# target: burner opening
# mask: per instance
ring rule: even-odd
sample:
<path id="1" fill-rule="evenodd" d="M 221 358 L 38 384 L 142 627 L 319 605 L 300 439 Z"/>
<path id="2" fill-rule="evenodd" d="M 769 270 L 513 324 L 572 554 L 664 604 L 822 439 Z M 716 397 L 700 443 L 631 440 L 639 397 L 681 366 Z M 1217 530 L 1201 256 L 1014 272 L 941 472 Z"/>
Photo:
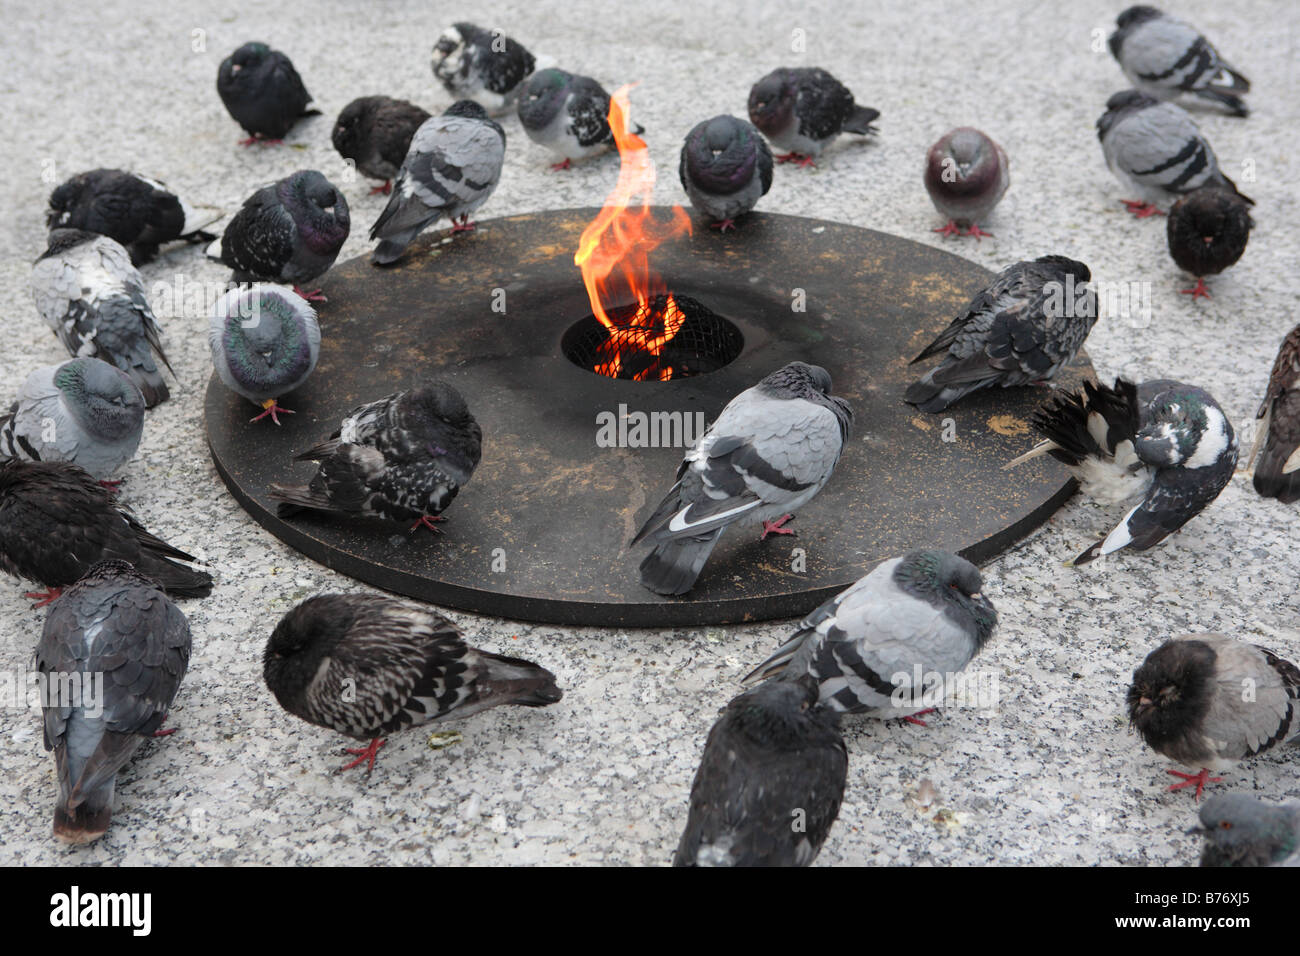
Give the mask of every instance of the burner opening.
<path id="1" fill-rule="evenodd" d="M 741 355 L 745 340 L 739 328 L 695 299 L 679 294 L 655 296 L 644 316 L 636 304 L 608 310 L 617 327 L 609 329 L 594 315 L 589 315 L 571 326 L 562 337 L 561 347 L 564 355 L 574 364 L 605 377 L 643 381 L 658 381 L 708 374 L 725 366 Z"/>

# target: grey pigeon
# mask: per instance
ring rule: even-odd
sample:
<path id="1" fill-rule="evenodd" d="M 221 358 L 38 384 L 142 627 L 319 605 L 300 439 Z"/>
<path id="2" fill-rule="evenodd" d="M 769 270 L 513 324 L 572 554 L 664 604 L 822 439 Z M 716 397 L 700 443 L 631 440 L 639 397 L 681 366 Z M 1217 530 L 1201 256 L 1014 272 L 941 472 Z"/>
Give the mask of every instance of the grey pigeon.
<path id="1" fill-rule="evenodd" d="M 691 790 L 689 815 L 672 864 L 679 867 L 807 866 L 815 860 L 838 814 L 847 780 L 847 754 L 835 711 L 817 705 L 817 685 L 810 678 L 769 683 L 745 692 L 730 702 L 710 732 Z"/>
<path id="2" fill-rule="evenodd" d="M 468 99 L 477 103 L 493 116 L 501 115 L 509 109 L 517 98 L 524 83 L 534 70 L 535 60 L 532 54 L 520 44 L 497 29 L 487 30 L 467 22 L 458 22 L 444 30 L 432 49 L 432 68 L 435 76 L 456 100 Z"/>
<path id="3" fill-rule="evenodd" d="M 924 183 L 933 205 L 948 220 L 945 226 L 933 230 L 947 236 L 961 236 L 961 227 L 968 227 L 964 235 L 979 239 L 993 236 L 979 228 L 999 202 L 1009 186 L 1009 164 L 1005 151 L 986 134 L 972 127 L 960 127 L 946 133 L 930 147 L 927 153 Z"/>
<path id="4" fill-rule="evenodd" d="M 319 114 L 319 110 L 309 108 L 312 99 L 292 63 L 286 55 L 260 42 L 250 42 L 242 45 L 220 64 L 216 88 L 229 113 L 250 136 L 239 144 L 247 146 L 257 142 L 269 144 L 279 143 L 299 119 Z"/>
<path id="5" fill-rule="evenodd" d="M 1138 198 L 1122 201 L 1138 219 L 1160 214 L 1179 197 L 1207 185 L 1218 186 L 1240 196 L 1238 189 L 1220 170 L 1214 151 L 1189 114 L 1177 105 L 1159 101 L 1135 89 L 1113 94 L 1107 102 L 1107 111 L 1096 121 L 1098 135 L 1108 167 L 1119 181 Z M 1247 204 L 1253 205 L 1253 200 L 1241 196 Z"/>
<path id="6" fill-rule="evenodd" d="M 864 714 L 883 719 L 901 718 L 920 723 L 916 716 L 941 706 L 955 676 L 975 657 L 995 632 L 998 614 L 982 592 L 983 580 L 977 567 L 957 555 L 937 550 L 917 550 L 885 562 L 805 618 L 796 632 L 744 680 L 750 681 L 780 676 L 784 680 L 809 675 L 818 682 L 821 705 L 842 713 Z"/>
<path id="7" fill-rule="evenodd" d="M 711 219 L 711 226 L 723 232 L 735 228 L 734 221 L 752 210 L 759 199 L 769 191 L 773 176 L 773 158 L 766 142 L 753 125 L 728 115 L 721 115 L 697 124 L 687 135 L 680 154 L 679 178 L 693 205 Z"/>
<path id="8" fill-rule="evenodd" d="M 143 281 L 124 247 L 108 237 L 80 230 L 56 229 L 50 235 L 49 246 L 32 268 L 32 291 L 38 311 L 73 357 L 97 357 L 114 365 L 127 374 L 142 391 L 147 407 L 153 407 L 169 398 L 169 391 L 154 360 L 154 354 L 171 370 L 160 341 L 161 332 L 145 294 Z"/>
<path id="9" fill-rule="evenodd" d="M 321 334 L 315 311 L 305 300 L 285 286 L 260 283 L 230 291 L 217 303 L 209 322 L 209 345 L 214 367 L 223 384 L 263 409 L 251 422 L 268 416 L 278 425 L 278 413 L 294 414 L 277 403 L 277 399 L 301 386 L 314 370 L 319 356 Z"/>
<path id="10" fill-rule="evenodd" d="M 208 249 L 207 254 L 218 259 L 233 270 L 233 281 L 240 283 L 263 281 L 290 284 L 296 293 L 311 301 L 325 301 L 319 289 L 306 293 L 299 287 L 323 275 L 333 264 L 350 231 L 350 215 L 348 205 L 342 193 L 317 170 L 300 170 L 275 183 L 263 187 L 249 197 L 227 227 L 222 238 Z"/>
<path id="11" fill-rule="evenodd" d="M 432 114 L 412 103 L 383 96 L 369 96 L 353 100 L 341 111 L 332 132 L 332 141 L 335 148 L 344 158 L 353 161 L 360 172 L 367 177 L 384 181 L 382 185 L 370 189 L 371 194 L 380 193 L 387 195 L 391 193 L 391 180 L 397 175 L 409 149 L 410 143 L 416 131 Z"/>
<path id="12" fill-rule="evenodd" d="M 42 703 L 45 750 L 54 752 L 59 794 L 53 817 L 53 835 L 63 843 L 86 844 L 105 834 L 111 821 L 116 777 L 145 739 L 170 733 L 161 729 L 178 692 L 191 655 L 191 631 L 185 616 L 156 584 L 124 561 L 110 560 L 97 563 L 50 609 L 35 655 L 37 671 L 47 679 L 49 696 Z"/>
<path id="13" fill-rule="evenodd" d="M 380 240 L 371 258 L 378 266 L 395 263 L 418 234 L 444 217 L 452 222 L 452 234 L 476 228 L 469 216 L 487 201 L 499 182 L 504 162 L 506 138 L 503 129 L 477 104 L 467 100 L 457 102 L 442 115 L 425 121 L 416 132 L 398 175 L 392 196 L 370 231 L 370 238 Z"/>
<path id="14" fill-rule="evenodd" d="M 735 397 L 683 459 L 675 484 L 629 544 L 648 540 L 655 546 L 640 565 L 642 585 L 659 594 L 680 595 L 691 590 L 722 533 L 730 525 L 739 521 L 762 522 L 764 539 L 769 533 L 793 534 L 783 526 L 795 510 L 813 498 L 831 477 L 851 430 L 853 414 L 846 400 L 831 395 L 831 377 L 824 368 L 793 361 Z"/>
<path id="15" fill-rule="evenodd" d="M 1193 296 L 1211 298 L 1203 278 L 1207 275 L 1217 275 L 1240 259 L 1245 250 L 1254 224 L 1248 210 L 1248 203 L 1236 193 L 1212 186 L 1204 186 L 1178 200 L 1169 211 L 1167 222 L 1167 241 L 1170 254 L 1177 265 L 1197 278 L 1197 284 L 1192 288 L 1179 291 Z"/>
<path id="16" fill-rule="evenodd" d="M 1253 483 L 1256 490 L 1262 497 L 1274 497 L 1286 505 L 1300 499 L 1300 325 L 1296 325 L 1288 334 L 1280 347 L 1273 366 L 1266 395 L 1257 413 L 1258 425 L 1251 461 L 1255 461 L 1262 443 L 1263 449 L 1254 472 Z"/>
<path id="17" fill-rule="evenodd" d="M 938 413 L 965 396 L 990 386 L 1013 387 L 1049 381 L 1075 357 L 1098 317 L 1096 293 L 1089 285 L 1090 271 L 1084 263 L 1051 254 L 1035 260 L 1017 262 L 1000 272 L 988 287 L 981 291 L 935 340 L 912 360 L 912 364 L 945 352 L 943 361 L 906 390 L 904 400 L 927 412 Z"/>
<path id="18" fill-rule="evenodd" d="M 877 132 L 872 123 L 881 115 L 878 110 L 857 105 L 852 93 L 831 74 L 821 68 L 778 68 L 765 76 L 752 86 L 748 100 L 749 118 L 777 148 L 786 151 L 775 156 L 778 163 L 794 161 L 801 166 L 813 166 L 823 150 L 843 132 L 864 135 Z"/>
<path id="19" fill-rule="evenodd" d="M 367 747 L 347 750 L 358 758 L 341 769 L 345 770 L 367 762 L 371 771 L 386 736 L 406 728 L 468 716 L 499 705 L 546 706 L 563 698 L 551 672 L 529 661 L 495 654 L 468 646 L 454 623 L 427 606 L 376 594 L 325 594 L 310 598 L 288 612 L 273 631 L 264 651 L 264 680 L 283 708 L 303 720 L 370 743 Z"/>
<path id="20" fill-rule="evenodd" d="M 1145 94 L 1161 100 L 1172 100 L 1185 93 L 1226 108 L 1233 115 L 1244 117 L 1250 112 L 1239 95 L 1250 91 L 1250 82 L 1222 59 L 1212 44 L 1192 25 L 1168 16 L 1156 8 L 1140 5 L 1125 9 L 1117 19 L 1117 29 L 1109 39 L 1109 48 L 1133 86 Z"/>
<path id="21" fill-rule="evenodd" d="M 211 241 L 216 237 L 202 230 L 220 217 L 220 212 L 204 207 L 191 207 L 160 182 L 117 169 L 98 169 L 76 175 L 60 185 L 50 194 L 47 224 L 50 229 L 66 228 L 79 229 L 108 236 L 127 248 L 133 264 L 138 266 L 153 259 L 161 245 L 177 240 L 192 242 Z"/>
<path id="22" fill-rule="evenodd" d="M 319 461 L 318 471 L 307 486 L 271 485 L 271 497 L 280 502 L 279 515 L 288 516 L 307 510 L 383 518 L 392 521 L 415 521 L 410 530 L 423 526 L 436 531 L 434 524 L 474 473 L 481 457 L 482 432 L 459 392 L 446 382 L 431 380 L 422 385 L 355 408 L 330 439 L 297 456 L 296 460 Z"/>
<path id="23" fill-rule="evenodd" d="M 1205 389 L 1172 380 L 1154 380 L 1137 385 L 1117 378 L 1113 388 L 1085 381 L 1082 393 L 1058 397 L 1037 410 L 1030 422 L 1047 440 L 1005 466 L 1009 468 L 1046 452 L 1063 463 L 1080 482 L 1085 493 L 1105 505 L 1141 498 L 1105 539 L 1089 547 L 1072 561 L 1076 566 L 1125 548 L 1135 551 L 1147 550 L 1178 530 L 1211 503 L 1230 482 L 1238 457 L 1238 439 L 1218 403 Z"/>
<path id="24" fill-rule="evenodd" d="M 1170 769 L 1169 774 L 1183 779 L 1169 790 L 1195 786 L 1197 800 L 1206 784 L 1220 780 L 1209 772 L 1225 770 L 1284 741 L 1295 739 L 1298 730 L 1296 700 L 1300 693 L 1300 668 L 1269 650 L 1219 633 L 1177 635 L 1150 653 L 1135 673 L 1126 698 L 1130 722 L 1151 749 L 1180 764 L 1202 769 L 1193 775 Z"/>
<path id="25" fill-rule="evenodd" d="M 1279 805 L 1268 804 L 1243 793 L 1217 794 L 1206 800 L 1199 813 L 1200 827 L 1191 830 L 1203 836 L 1204 844 L 1199 865 L 1203 867 L 1300 867 L 1300 804 L 1290 803 Z"/>
<path id="26" fill-rule="evenodd" d="M 95 478 L 104 481 L 133 457 L 142 438 L 145 404 L 141 391 L 124 372 L 96 358 L 80 358 L 35 370 L 26 378 L 8 415 L 0 417 L 0 459 L 17 458 L 33 461 L 66 461 L 78 465 Z"/>
<path id="27" fill-rule="evenodd" d="M 572 162 L 603 154 L 615 145 L 615 138 L 609 124 L 611 97 L 599 82 L 589 77 L 570 73 L 556 68 L 538 70 L 527 83 L 517 105 L 517 113 L 525 132 L 530 139 L 562 157 L 561 161 L 552 165 L 554 170 L 569 169 Z M 643 127 L 631 123 L 629 118 L 628 131 L 637 135 L 644 133 Z"/>

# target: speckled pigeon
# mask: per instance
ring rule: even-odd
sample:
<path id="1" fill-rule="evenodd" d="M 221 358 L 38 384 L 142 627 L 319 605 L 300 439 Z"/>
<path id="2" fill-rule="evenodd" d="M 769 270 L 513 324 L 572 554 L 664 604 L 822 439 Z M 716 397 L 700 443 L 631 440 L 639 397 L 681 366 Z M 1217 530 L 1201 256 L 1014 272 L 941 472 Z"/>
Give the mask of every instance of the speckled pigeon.
<path id="1" fill-rule="evenodd" d="M 37 671 L 47 679 L 47 697 L 42 703 L 45 749 L 54 753 L 59 793 L 53 816 L 53 836 L 65 844 L 86 844 L 105 834 L 111 821 L 116 775 L 147 737 L 169 734 L 161 729 L 189 664 L 192 637 L 187 619 L 158 586 L 124 561 L 99 561 L 50 609 L 35 655 Z"/>
<path id="2" fill-rule="evenodd" d="M 70 354 L 75 357 L 97 357 L 114 365 L 127 374 L 142 391 L 147 407 L 153 407 L 169 398 L 169 391 L 154 360 L 154 354 L 171 370 L 160 341 L 161 332 L 145 294 L 143 281 L 124 247 L 108 237 L 80 230 L 60 229 L 51 232 L 49 247 L 35 263 L 32 274 L 32 289 L 37 309 Z"/>
<path id="3" fill-rule="evenodd" d="M 780 680 L 809 675 L 819 683 L 821 704 L 838 712 L 911 720 L 942 705 L 954 676 L 963 670 L 990 639 L 997 625 L 997 612 L 982 592 L 983 580 L 977 567 L 957 555 L 937 550 L 917 550 L 885 562 L 805 618 L 793 636 L 744 679 L 750 681 L 780 676 Z"/>
<path id="4" fill-rule="evenodd" d="M 980 239 L 993 236 L 979 228 L 999 202 L 1009 186 L 1009 161 L 1003 148 L 981 131 L 972 127 L 959 127 L 945 134 L 928 149 L 923 182 L 934 206 L 948 221 L 945 226 L 932 230 L 946 236 L 962 236 L 961 227 L 967 227 L 964 235 Z"/>
<path id="5" fill-rule="evenodd" d="M 422 525 L 436 531 L 434 523 L 471 477 L 481 458 L 482 432 L 459 392 L 445 381 L 431 380 L 418 387 L 354 408 L 330 439 L 295 457 L 321 463 L 308 486 L 271 485 L 271 497 L 280 502 L 279 515 L 289 517 L 304 509 L 381 518 L 393 521 L 414 521 L 411 531 Z"/>
<path id="6" fill-rule="evenodd" d="M 1047 382 L 1074 358 L 1098 317 L 1096 293 L 1089 284 L 1090 271 L 1084 263 L 1051 254 L 1035 260 L 1017 262 L 1000 272 L 989 286 L 977 294 L 966 307 L 937 338 L 912 360 L 912 364 L 944 352 L 943 361 L 906 390 L 904 400 L 927 412 L 938 413 L 970 393 L 992 386 L 1010 387 Z"/>
<path id="7" fill-rule="evenodd" d="M 551 165 L 554 170 L 569 169 L 572 162 L 602 154 L 615 146 L 614 135 L 609 125 L 610 95 L 595 79 L 554 68 L 538 70 L 528 81 L 518 102 L 517 113 L 525 132 L 530 139 L 562 157 L 562 161 Z M 628 130 L 637 135 L 644 133 L 644 128 L 628 121 Z"/>
<path id="8" fill-rule="evenodd" d="M 416 130 L 432 115 L 413 103 L 384 96 L 369 96 L 353 100 L 340 113 L 332 133 L 334 148 L 346 159 L 352 160 L 363 175 L 383 181 L 382 185 L 370 189 L 371 193 L 391 194 L 391 180 L 398 174 Z"/>
<path id="9" fill-rule="evenodd" d="M 821 68 L 778 68 L 756 82 L 749 93 L 748 110 L 750 119 L 777 148 L 786 151 L 775 156 L 778 163 L 796 161 L 801 167 L 814 165 L 821 152 L 843 132 L 864 135 L 877 132 L 872 124 L 880 115 L 879 110 L 856 105 L 853 94 L 831 74 Z"/>
<path id="10" fill-rule="evenodd" d="M 412 726 L 466 717 L 499 705 L 546 706 L 563 698 L 551 672 L 529 661 L 495 654 L 468 646 L 454 623 L 427 606 L 374 593 L 326 594 L 310 598 L 288 612 L 273 631 L 264 652 L 264 680 L 286 711 L 308 722 L 370 743 L 365 747 L 346 751 L 357 756 L 344 770 L 366 763 L 371 771 L 386 736 Z"/>
<path id="11" fill-rule="evenodd" d="M 1253 485 L 1262 497 L 1273 497 L 1287 505 L 1300 499 L 1300 325 L 1296 325 L 1288 334 L 1281 345 L 1271 372 L 1267 392 L 1257 414 L 1257 433 L 1250 460 L 1255 461 L 1262 443 L 1264 447 L 1254 471 Z"/>
<path id="12" fill-rule="evenodd" d="M 271 185 L 264 186 L 248 198 L 228 225 L 222 239 L 208 248 L 208 255 L 218 259 L 233 270 L 233 281 L 240 283 L 263 281 L 291 284 L 295 292 L 311 301 L 325 301 L 319 289 L 305 293 L 299 287 L 323 275 L 333 264 L 350 231 L 350 216 L 347 202 L 341 192 L 317 170 L 300 170 Z"/>
<path id="13" fill-rule="evenodd" d="M 486 30 L 468 22 L 458 22 L 444 30 L 434 46 L 432 56 L 432 68 L 435 76 L 456 100 L 469 99 L 481 105 L 490 115 L 497 116 L 506 112 L 518 96 L 524 82 L 533 72 L 535 64 L 534 55 L 499 29 Z"/>
<path id="14" fill-rule="evenodd" d="M 1177 265 L 1197 278 L 1196 286 L 1180 291 L 1193 296 L 1211 298 L 1203 278 L 1207 275 L 1217 275 L 1240 259 L 1245 250 L 1253 223 L 1246 201 L 1234 192 L 1211 186 L 1204 186 L 1178 200 L 1167 214 L 1167 241 L 1170 254 Z"/>
<path id="15" fill-rule="evenodd" d="M 214 367 L 223 384 L 263 409 L 251 422 L 268 416 L 278 425 L 278 414 L 294 414 L 277 403 L 277 399 L 301 386 L 315 369 L 320 349 L 321 335 L 315 312 L 307 302 L 285 286 L 260 283 L 230 291 L 217 303 L 209 322 L 209 345 Z"/>
<path id="16" fill-rule="evenodd" d="M 1199 865 L 1203 867 L 1300 867 L 1300 804 L 1290 803 L 1279 805 L 1267 804 L 1245 793 L 1216 794 L 1205 801 L 1199 812 L 1200 827 L 1193 829 L 1205 839 Z"/>
<path id="17" fill-rule="evenodd" d="M 1207 783 L 1220 780 L 1209 772 L 1225 770 L 1284 741 L 1294 739 L 1300 729 L 1295 699 L 1300 695 L 1300 668 L 1269 650 L 1222 634 L 1181 634 L 1152 651 L 1135 673 L 1126 697 L 1130 722 L 1152 749 L 1175 762 L 1202 769 L 1193 775 L 1170 769 L 1169 774 L 1183 779 L 1169 790 L 1195 786 L 1197 800 Z"/>
<path id="18" fill-rule="evenodd" d="M 308 108 L 312 100 L 291 61 L 286 55 L 261 42 L 249 42 L 238 48 L 220 64 L 217 82 L 217 90 L 228 112 L 250 136 L 239 144 L 246 146 L 260 141 L 268 144 L 279 143 L 299 119 L 319 114 L 319 110 Z"/>
<path id="19" fill-rule="evenodd" d="M 807 866 L 814 861 L 830 832 L 841 805 L 847 777 L 847 752 L 837 726 L 837 712 L 817 705 L 817 685 L 806 677 L 797 680 L 770 682 L 745 692 L 731 701 L 708 735 L 704 753 L 692 786 L 688 819 L 672 864 L 681 867 Z"/>
<path id="20" fill-rule="evenodd" d="M 691 590 L 724 529 L 737 521 L 762 522 L 764 539 L 770 533 L 793 534 L 783 526 L 796 510 L 814 497 L 830 478 L 850 434 L 853 416 L 847 401 L 831 394 L 831 377 L 824 368 L 794 361 L 733 398 L 686 456 L 677 473 L 677 481 L 629 544 L 647 540 L 655 546 L 640 565 L 642 585 L 661 595 L 681 595 Z"/>
<path id="21" fill-rule="evenodd" d="M 693 205 L 711 219 L 711 226 L 723 232 L 735 228 L 734 221 L 752 210 L 759 198 L 769 192 L 773 176 L 773 158 L 766 142 L 753 125 L 728 115 L 721 115 L 697 124 L 687 135 L 680 154 L 679 178 Z"/>

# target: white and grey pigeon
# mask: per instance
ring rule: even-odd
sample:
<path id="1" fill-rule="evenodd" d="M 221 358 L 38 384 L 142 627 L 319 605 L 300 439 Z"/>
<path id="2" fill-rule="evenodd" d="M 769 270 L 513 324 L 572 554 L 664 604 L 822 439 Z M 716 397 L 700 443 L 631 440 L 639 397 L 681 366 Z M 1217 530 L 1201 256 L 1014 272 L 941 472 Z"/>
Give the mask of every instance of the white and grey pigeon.
<path id="1" fill-rule="evenodd" d="M 1225 770 L 1282 742 L 1294 740 L 1300 730 L 1296 700 L 1300 693 L 1300 668 L 1269 650 L 1222 634 L 1207 633 L 1178 635 L 1151 652 L 1134 674 L 1126 699 L 1130 723 L 1153 750 L 1182 765 L 1202 768 L 1193 775 L 1170 769 L 1168 773 L 1183 780 L 1169 787 L 1170 791 L 1195 785 L 1197 799 L 1207 783 L 1220 780 L 1209 772 Z"/>
<path id="2" fill-rule="evenodd" d="M 1199 865 L 1203 867 L 1300 867 L 1300 804 L 1290 803 L 1279 805 L 1265 803 L 1245 793 L 1217 794 L 1206 800 L 1199 813 L 1200 826 L 1190 831 L 1202 835 L 1204 843 Z"/>
<path id="3" fill-rule="evenodd" d="M 1106 537 L 1088 548 L 1071 562 L 1077 566 L 1124 548 L 1144 552 L 1178 530 L 1211 503 L 1230 482 L 1238 457 L 1238 439 L 1218 403 L 1205 389 L 1172 380 L 1153 380 L 1137 385 L 1117 377 L 1113 388 L 1085 381 L 1082 392 L 1058 397 L 1037 410 L 1030 422 L 1047 440 L 1006 465 L 1007 469 L 1045 453 L 1062 462 L 1079 481 L 1085 494 L 1106 505 L 1142 498 Z"/>
<path id="4" fill-rule="evenodd" d="M 1161 100 L 1171 100 L 1187 93 L 1225 108 L 1234 116 L 1245 117 L 1250 112 L 1239 94 L 1250 92 L 1250 81 L 1225 62 L 1214 47 L 1194 26 L 1169 16 L 1152 6 L 1138 5 L 1124 10 L 1117 18 L 1117 30 L 1109 37 L 1109 48 L 1133 86 L 1142 92 Z"/>
<path id="5" fill-rule="evenodd" d="M 689 815 L 672 864 L 677 867 L 743 867 L 808 866 L 815 860 L 839 812 L 847 779 L 847 751 L 838 729 L 838 713 L 818 704 L 818 685 L 808 677 L 799 680 L 770 682 L 745 692 L 730 702 L 711 730 L 691 789 Z"/>
<path id="6" fill-rule="evenodd" d="M 32 461 L 66 461 L 76 464 L 102 483 L 134 456 L 142 436 L 145 405 L 141 391 L 127 375 L 112 365 L 95 358 L 79 358 L 34 370 L 24 382 L 7 416 L 0 417 L 0 459 L 17 458 Z"/>
<path id="7" fill-rule="evenodd" d="M 153 355 L 171 370 L 160 341 L 161 332 L 145 294 L 144 283 L 124 247 L 108 237 L 81 230 L 58 229 L 51 232 L 49 246 L 33 266 L 32 289 L 37 309 L 72 357 L 97 357 L 123 370 L 142 391 L 147 407 L 153 407 L 169 398 L 169 392 Z"/>
<path id="8" fill-rule="evenodd" d="M 1211 145 L 1188 113 L 1173 103 L 1163 102 L 1136 90 L 1127 90 L 1112 95 L 1107 102 L 1107 110 L 1098 120 L 1096 126 L 1106 162 L 1115 177 L 1138 198 L 1122 200 L 1127 209 L 1140 219 L 1161 213 L 1181 196 L 1206 185 L 1218 186 L 1241 196 L 1235 184 L 1222 173 Z M 1242 196 L 1252 206 L 1254 201 Z"/>
<path id="9" fill-rule="evenodd" d="M 969 394 L 992 386 L 1011 387 L 1047 382 L 1074 359 L 1098 317 L 1096 292 L 1090 287 L 1090 269 L 1081 262 L 1050 254 L 1035 260 L 1016 262 L 999 273 L 967 306 L 934 341 L 912 360 L 912 364 L 945 352 L 942 362 L 905 390 L 904 400 L 929 413 L 938 413 Z"/>
<path id="10" fill-rule="evenodd" d="M 498 29 L 484 29 L 468 22 L 458 22 L 445 29 L 433 47 L 432 68 L 435 76 L 456 100 L 468 99 L 478 103 L 492 116 L 501 115 L 509 109 L 517 98 L 524 83 L 534 70 L 536 60 L 527 49 Z"/>
<path id="11" fill-rule="evenodd" d="M 721 115 L 698 123 L 687 135 L 680 154 L 679 178 L 693 206 L 709 218 L 711 227 L 724 232 L 735 227 L 735 220 L 748 213 L 771 187 L 774 166 L 772 154 L 764 138 L 752 124 L 728 115 Z"/>
<path id="12" fill-rule="evenodd" d="M 309 303 L 286 286 L 263 283 L 230 291 L 217 302 L 209 322 L 209 345 L 215 371 L 226 386 L 263 409 L 251 422 L 268 416 L 278 425 L 278 414 L 294 414 L 279 404 L 276 400 L 300 387 L 314 370 L 319 356 L 321 335 L 316 313 Z"/>
<path id="13" fill-rule="evenodd" d="M 487 201 L 499 182 L 504 162 L 506 139 L 503 129 L 476 103 L 462 99 L 441 115 L 425 121 L 416 131 L 387 204 L 370 231 L 370 238 L 380 240 L 372 255 L 372 262 L 383 266 L 397 261 L 420 232 L 444 218 L 452 221 L 452 234 L 476 228 L 469 216 Z"/>
<path id="14" fill-rule="evenodd" d="M 998 204 L 1009 186 L 1009 161 L 1003 148 L 981 131 L 972 127 L 960 127 L 946 133 L 927 150 L 924 183 L 934 207 L 949 220 L 944 226 L 932 230 L 946 236 L 993 237 L 979 228 Z"/>
<path id="15" fill-rule="evenodd" d="M 735 397 L 683 459 L 675 484 L 629 544 L 647 540 L 655 546 L 640 565 L 642 585 L 661 595 L 681 595 L 691 590 L 723 531 L 735 522 L 762 522 L 764 539 L 770 533 L 793 534 L 783 526 L 796 510 L 814 497 L 829 480 L 850 434 L 854 414 L 845 399 L 831 395 L 832 379 L 824 368 L 793 361 Z"/>
<path id="16" fill-rule="evenodd" d="M 857 105 L 853 94 L 829 72 L 819 68 L 777 68 L 753 85 L 748 98 L 748 113 L 752 122 L 782 153 L 776 156 L 777 163 L 796 162 L 801 166 L 813 166 L 823 150 L 843 132 L 865 135 L 877 132 L 872 123 L 881 115 L 877 109 Z"/>
<path id="17" fill-rule="evenodd" d="M 517 103 L 517 113 L 527 137 L 562 157 L 551 169 L 568 169 L 573 161 L 586 159 L 606 152 L 616 144 L 609 123 L 611 97 L 600 83 L 589 77 L 575 74 L 556 68 L 538 70 L 529 80 Z M 637 135 L 643 134 L 645 129 L 628 118 L 628 131 Z"/>
<path id="18" fill-rule="evenodd" d="M 83 844 L 101 837 L 110 825 L 117 774 L 147 737 L 171 733 L 160 729 L 177 694 L 191 655 L 191 631 L 185 616 L 153 581 L 143 576 L 125 561 L 110 560 L 97 563 L 51 607 L 35 654 L 36 668 L 60 694 L 42 703 L 45 749 L 53 751 L 59 791 L 53 819 L 53 835 L 64 844 Z"/>
<path id="19" fill-rule="evenodd" d="M 974 658 L 993 635 L 998 621 L 996 610 L 982 593 L 983 579 L 975 565 L 957 555 L 937 550 L 917 550 L 885 562 L 805 618 L 791 637 L 745 678 L 746 682 L 777 677 L 780 681 L 810 676 L 817 681 L 822 705 L 843 713 L 864 714 L 883 719 L 902 718 L 918 724 L 917 715 L 941 707 L 955 676 Z"/>

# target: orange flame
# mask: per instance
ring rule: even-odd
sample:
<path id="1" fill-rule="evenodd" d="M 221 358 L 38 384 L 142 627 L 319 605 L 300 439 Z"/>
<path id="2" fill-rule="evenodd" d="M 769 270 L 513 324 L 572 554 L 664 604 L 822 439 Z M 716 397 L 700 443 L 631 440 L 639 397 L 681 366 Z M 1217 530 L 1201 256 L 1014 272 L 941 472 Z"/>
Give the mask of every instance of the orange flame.
<path id="1" fill-rule="evenodd" d="M 581 271 L 595 317 L 610 331 L 606 359 L 593 368 L 599 374 L 617 378 L 624 365 L 618 341 L 635 346 L 634 350 L 658 356 L 680 329 L 685 317 L 658 274 L 649 266 L 649 255 L 661 242 L 691 231 L 691 220 L 680 204 L 673 207 L 671 220 L 663 223 L 653 216 L 651 202 L 657 175 L 645 141 L 628 129 L 628 95 L 634 84 L 622 86 L 611 98 L 608 120 L 620 157 L 619 179 L 598 215 L 583 231 L 573 260 Z M 606 304 L 635 301 L 635 311 L 630 320 L 618 323 L 608 314 Z M 672 369 L 653 363 L 633 377 L 639 381 L 653 376 L 665 381 L 672 376 Z M 658 295 L 667 295 L 663 309 L 657 311 L 652 304 Z M 644 330 L 640 337 L 616 332 L 631 328 Z M 653 330 L 662 325 L 663 332 L 657 335 Z"/>

